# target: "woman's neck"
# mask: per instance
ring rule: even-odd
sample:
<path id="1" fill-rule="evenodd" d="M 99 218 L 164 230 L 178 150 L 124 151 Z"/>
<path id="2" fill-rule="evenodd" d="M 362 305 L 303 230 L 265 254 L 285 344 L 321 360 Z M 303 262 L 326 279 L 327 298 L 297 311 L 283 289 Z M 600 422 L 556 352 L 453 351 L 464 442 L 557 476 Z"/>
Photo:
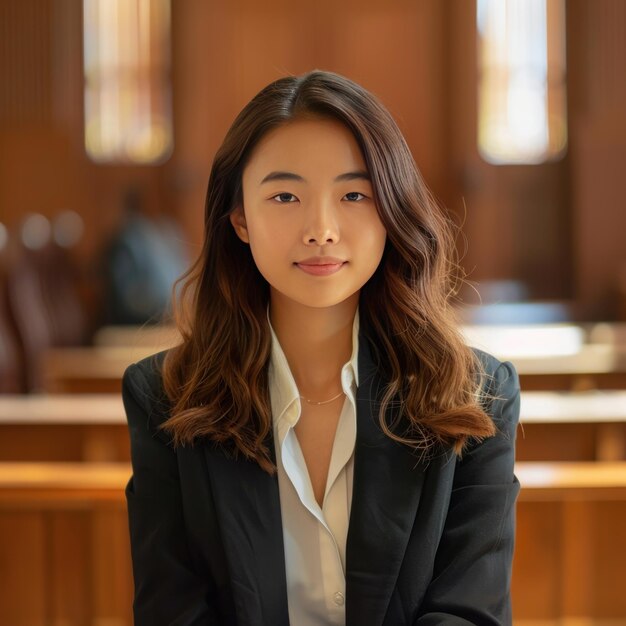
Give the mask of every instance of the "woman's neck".
<path id="1" fill-rule="evenodd" d="M 308 398 L 323 400 L 341 390 L 341 370 L 344 364 L 350 360 L 353 348 L 352 335 L 354 319 L 358 305 L 358 293 L 346 300 L 332 307 L 316 308 L 305 306 L 272 292 L 272 299 L 270 303 L 270 321 L 284 353 L 297 386 L 300 393 Z"/>

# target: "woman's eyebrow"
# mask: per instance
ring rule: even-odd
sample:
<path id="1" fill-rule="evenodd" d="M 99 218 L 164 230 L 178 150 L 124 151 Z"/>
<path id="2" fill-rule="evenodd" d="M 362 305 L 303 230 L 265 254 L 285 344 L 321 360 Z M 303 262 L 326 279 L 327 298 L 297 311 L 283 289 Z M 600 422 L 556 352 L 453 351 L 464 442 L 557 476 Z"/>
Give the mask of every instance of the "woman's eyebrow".
<path id="1" fill-rule="evenodd" d="M 267 182 L 279 180 L 291 180 L 299 182 L 307 182 L 304 178 L 297 174 L 285 171 L 273 171 L 264 177 L 260 184 L 261 185 Z M 369 181 L 371 180 L 369 175 L 366 171 L 361 170 L 357 171 L 349 172 L 338 175 L 336 178 L 335 176 L 334 182 L 348 181 L 357 179 L 361 179 Z"/>

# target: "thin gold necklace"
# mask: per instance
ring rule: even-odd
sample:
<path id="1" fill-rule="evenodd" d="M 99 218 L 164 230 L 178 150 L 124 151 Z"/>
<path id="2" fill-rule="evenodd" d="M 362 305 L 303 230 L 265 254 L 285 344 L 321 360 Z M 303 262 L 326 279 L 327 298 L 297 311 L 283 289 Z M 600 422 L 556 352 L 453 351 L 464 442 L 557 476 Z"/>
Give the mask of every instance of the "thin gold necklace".
<path id="1" fill-rule="evenodd" d="M 344 394 L 344 390 L 337 395 L 329 400 L 318 402 L 312 401 L 301 395 L 299 397 L 304 399 L 307 403 L 318 405 L 329 403 L 335 400 Z"/>

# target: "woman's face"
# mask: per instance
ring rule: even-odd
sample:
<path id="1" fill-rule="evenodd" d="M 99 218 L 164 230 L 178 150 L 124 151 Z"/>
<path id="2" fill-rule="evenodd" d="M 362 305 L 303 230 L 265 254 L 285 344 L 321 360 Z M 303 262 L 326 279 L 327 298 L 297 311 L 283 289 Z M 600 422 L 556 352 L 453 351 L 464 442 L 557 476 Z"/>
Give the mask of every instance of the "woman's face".
<path id="1" fill-rule="evenodd" d="M 237 207 L 229 217 L 240 239 L 249 244 L 257 267 L 270 285 L 271 291 L 276 290 L 283 296 L 306 306 L 322 308 L 338 304 L 358 292 L 376 270 L 382 257 L 386 239 L 386 232 L 377 212 L 373 197 L 373 190 L 359 146 L 347 127 L 334 119 L 305 119 L 289 122 L 268 132 L 255 147 L 243 172 L 243 207 Z M 318 274 L 307 272 L 302 262 L 317 256 L 335 257 L 344 263 L 339 268 L 328 266 Z"/>

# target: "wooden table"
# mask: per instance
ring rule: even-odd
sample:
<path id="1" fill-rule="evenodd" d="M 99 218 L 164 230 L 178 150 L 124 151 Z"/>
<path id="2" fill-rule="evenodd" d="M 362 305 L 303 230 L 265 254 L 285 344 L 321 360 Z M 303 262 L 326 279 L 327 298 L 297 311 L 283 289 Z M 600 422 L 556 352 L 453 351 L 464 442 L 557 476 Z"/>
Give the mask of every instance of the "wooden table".
<path id="1" fill-rule="evenodd" d="M 0 395 L 0 460 L 9 461 L 90 461 L 95 462 L 126 461 L 130 460 L 130 446 L 124 408 L 120 394 L 32 394 L 28 395 Z"/>
<path id="2" fill-rule="evenodd" d="M 93 347 L 53 348 L 44 352 L 40 362 L 43 384 L 42 392 L 55 393 L 119 393 L 121 389 L 121 379 L 126 368 L 133 363 L 160 350 L 149 346 L 115 346 L 113 347 Z"/>
<path id="3" fill-rule="evenodd" d="M 130 457 L 128 435 L 125 413 L 120 394 L 56 394 L 0 395 L 0 460 L 97 461 L 127 461 Z M 521 392 L 521 423 L 517 439 L 517 458 L 522 461 L 543 461 L 626 460 L 626 392 L 621 391 L 589 392 Z"/>
<path id="4" fill-rule="evenodd" d="M 43 387 L 42 391 L 53 393 L 112 393 L 121 391 L 121 378 L 126 368 L 130 364 L 180 343 L 180 335 L 175 327 L 163 325 L 145 325 L 141 326 L 103 326 L 94 334 L 92 346 L 48 349 L 42 356 L 40 366 L 42 371 Z"/>
<path id="5" fill-rule="evenodd" d="M 180 342 L 181 337 L 178 331 L 174 326 L 166 325 L 146 325 L 140 326 L 111 325 L 98 328 L 93 337 L 93 345 L 99 347 L 142 347 L 156 351 L 168 348 Z"/>
<path id="6" fill-rule="evenodd" d="M 521 424 L 518 432 L 516 450 L 518 459 L 526 461 L 580 461 L 587 460 L 610 461 L 626 460 L 626 391 L 607 391 L 569 392 L 521 392 Z"/>
<path id="7" fill-rule="evenodd" d="M 0 396 L 0 424 L 116 424 L 125 423 L 125 415 L 121 394 L 5 394 Z"/>
<path id="8" fill-rule="evenodd" d="M 497 326 L 463 326 L 462 331 L 469 344 L 486 350 L 501 359 L 513 361 L 518 371 L 523 391 L 611 389 L 626 389 L 626 324 L 547 324 L 543 325 Z M 175 345 L 180 339 L 174 327 L 103 327 L 93 339 L 99 344 L 90 347 L 68 348 L 57 348 L 46 351 L 42 357 L 41 363 L 44 391 L 58 393 L 119 392 L 122 374 L 130 363 Z"/>
<path id="9" fill-rule="evenodd" d="M 597 323 L 580 325 L 572 324 L 556 324 L 501 326 L 462 326 L 462 332 L 469 344 L 490 352 L 500 359 L 512 361 L 518 371 L 522 389 L 526 391 L 582 391 L 594 389 L 626 389 L 626 324 Z"/>

